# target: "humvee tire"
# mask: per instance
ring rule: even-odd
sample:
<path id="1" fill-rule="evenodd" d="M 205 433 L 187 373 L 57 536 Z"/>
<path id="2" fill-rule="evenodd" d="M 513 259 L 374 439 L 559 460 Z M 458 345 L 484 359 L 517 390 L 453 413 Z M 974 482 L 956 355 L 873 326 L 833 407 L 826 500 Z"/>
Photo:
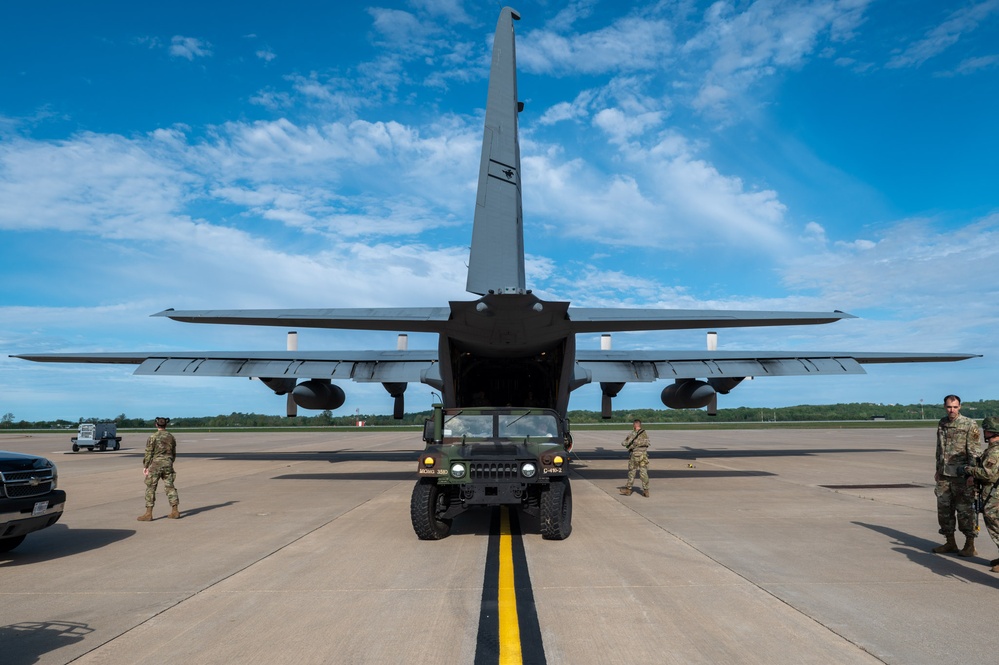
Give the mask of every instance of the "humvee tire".
<path id="1" fill-rule="evenodd" d="M 570 484 L 568 478 L 551 478 L 548 490 L 542 493 L 540 501 L 540 529 L 543 539 L 552 540 L 562 540 L 571 535 L 572 501 Z"/>
<path id="2" fill-rule="evenodd" d="M 439 540 L 448 536 L 451 528 L 452 519 L 437 519 L 436 514 L 438 509 L 445 499 L 435 479 L 429 478 L 421 478 L 414 487 L 411 499 L 411 519 L 414 530 L 420 540 Z"/>

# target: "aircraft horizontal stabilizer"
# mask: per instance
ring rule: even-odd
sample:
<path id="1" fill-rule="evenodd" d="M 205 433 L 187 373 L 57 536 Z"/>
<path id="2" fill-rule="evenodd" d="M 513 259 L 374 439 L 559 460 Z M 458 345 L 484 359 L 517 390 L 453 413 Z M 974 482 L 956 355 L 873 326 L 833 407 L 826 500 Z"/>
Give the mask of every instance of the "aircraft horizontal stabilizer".
<path id="1" fill-rule="evenodd" d="M 840 311 L 826 312 L 723 310 L 591 308 L 569 307 L 568 314 L 574 333 L 587 333 L 715 328 L 802 325 L 824 324 L 857 317 Z"/>
<path id="2" fill-rule="evenodd" d="M 440 333 L 452 310 L 447 307 L 429 307 L 425 308 L 350 308 L 328 309 L 270 309 L 248 310 L 192 310 L 182 311 L 168 309 L 153 315 L 167 317 L 176 321 L 192 323 L 343 329 Z"/>

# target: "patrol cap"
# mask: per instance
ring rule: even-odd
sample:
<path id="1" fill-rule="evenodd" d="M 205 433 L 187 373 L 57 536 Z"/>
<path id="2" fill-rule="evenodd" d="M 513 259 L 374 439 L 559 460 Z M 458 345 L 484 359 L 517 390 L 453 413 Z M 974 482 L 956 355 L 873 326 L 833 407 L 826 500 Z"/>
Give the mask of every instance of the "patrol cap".
<path id="1" fill-rule="evenodd" d="M 999 433 L 999 418 L 992 416 L 988 416 L 983 419 L 982 424 L 982 430 L 991 432 L 995 433 Z"/>
<path id="2" fill-rule="evenodd" d="M 166 427 L 169 423 L 171 419 L 164 417 L 155 417 L 155 427 Z"/>

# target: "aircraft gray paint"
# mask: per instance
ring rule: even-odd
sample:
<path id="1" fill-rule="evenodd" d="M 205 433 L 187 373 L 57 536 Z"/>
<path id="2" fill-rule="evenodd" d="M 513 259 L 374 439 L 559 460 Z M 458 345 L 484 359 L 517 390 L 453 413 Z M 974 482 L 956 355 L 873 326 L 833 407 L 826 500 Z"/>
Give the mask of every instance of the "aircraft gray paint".
<path id="1" fill-rule="evenodd" d="M 590 383 L 601 384 L 604 416 L 610 416 L 611 400 L 627 382 L 673 381 L 662 392 L 662 403 L 672 408 L 716 408 L 717 393 L 726 394 L 746 377 L 864 374 L 863 363 L 946 362 L 972 358 L 975 354 L 794 352 L 648 351 L 576 350 L 576 335 L 589 333 L 818 324 L 854 317 L 842 312 L 797 312 L 575 308 L 562 301 L 542 301 L 526 288 L 518 118 L 523 106 L 517 99 L 514 21 L 520 18 L 515 10 L 503 8 L 498 21 L 493 50 L 466 290 L 480 298 L 433 308 L 222 310 L 163 311 L 157 314 L 181 322 L 430 333 L 440 336 L 437 350 L 355 351 L 198 352 L 21 354 L 13 357 L 42 362 L 138 364 L 135 375 L 162 375 L 259 377 L 278 395 L 288 394 L 289 416 L 296 408 L 335 409 L 344 404 L 344 391 L 332 381 L 380 382 L 395 400 L 395 417 L 403 417 L 403 393 L 408 383 L 421 382 L 441 391 L 445 406 L 508 405 L 548 407 L 565 415 L 571 391 Z"/>

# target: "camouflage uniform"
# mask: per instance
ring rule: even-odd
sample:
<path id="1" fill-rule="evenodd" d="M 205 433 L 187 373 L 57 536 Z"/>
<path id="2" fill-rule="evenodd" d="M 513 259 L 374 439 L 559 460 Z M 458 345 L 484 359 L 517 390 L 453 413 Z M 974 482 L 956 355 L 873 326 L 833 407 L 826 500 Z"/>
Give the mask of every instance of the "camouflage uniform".
<path id="1" fill-rule="evenodd" d="M 176 441 L 172 434 L 164 430 L 159 430 L 148 438 L 146 448 L 143 465 L 148 471 L 145 480 L 146 487 L 145 498 L 146 508 L 154 507 L 156 490 L 159 480 L 163 478 L 167 498 L 171 506 L 177 506 L 179 502 L 179 495 L 174 485 L 175 475 L 173 465 L 176 455 Z"/>
<path id="2" fill-rule="evenodd" d="M 967 467 L 967 473 L 981 483 L 982 498 L 985 502 L 983 509 L 984 522 L 993 541 L 999 547 L 999 486 L 999 438 L 993 438 L 978 465 Z"/>
<path id="3" fill-rule="evenodd" d="M 648 466 L 649 462 L 647 453 L 650 443 L 647 433 L 644 428 L 630 433 L 621 444 L 630 451 L 627 483 L 626 487 L 629 491 L 634 483 L 636 472 L 640 474 L 643 490 L 647 494 L 649 486 Z"/>
<path id="4" fill-rule="evenodd" d="M 944 417 L 939 422 L 937 431 L 935 493 L 937 500 L 938 521 L 940 526 L 939 533 L 946 536 L 954 534 L 956 527 L 969 539 L 975 538 L 976 517 L 973 505 L 974 497 L 974 483 L 970 478 L 958 477 L 956 467 L 960 465 L 974 465 L 981 452 L 980 429 L 975 420 L 959 415 L 954 420 Z"/>

